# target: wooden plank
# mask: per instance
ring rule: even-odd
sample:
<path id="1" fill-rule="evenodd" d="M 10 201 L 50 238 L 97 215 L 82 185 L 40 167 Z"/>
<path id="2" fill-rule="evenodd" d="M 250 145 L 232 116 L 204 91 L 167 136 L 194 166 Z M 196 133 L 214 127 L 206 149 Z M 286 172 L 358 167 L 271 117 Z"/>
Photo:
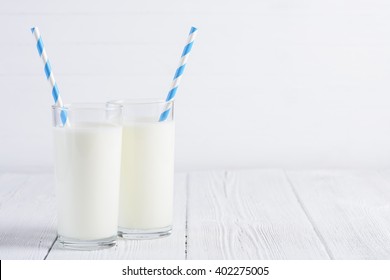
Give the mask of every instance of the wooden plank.
<path id="1" fill-rule="evenodd" d="M 0 259 L 44 259 L 53 243 L 56 237 L 55 222 L 55 212 L 53 174 L 10 174 L 5 173 L 0 178 Z"/>
<path id="2" fill-rule="evenodd" d="M 305 210 L 308 214 L 319 234 L 326 244 L 332 258 L 339 259 L 390 259 L 390 184 L 375 171 L 359 170 L 342 170 L 334 171 L 326 170 L 324 171 L 291 171 L 287 173 Z"/>
<path id="3" fill-rule="evenodd" d="M 191 173 L 189 177 L 187 225 L 188 224 L 187 242 L 188 246 L 188 259 L 327 259 L 328 255 L 299 204 L 282 170 L 248 170 L 247 171 Z"/>
<path id="4" fill-rule="evenodd" d="M 47 259 L 184 259 L 185 255 L 186 227 L 185 228 L 186 212 L 186 174 L 182 173 L 180 174 L 176 174 L 175 179 L 174 216 L 174 228 L 171 236 L 163 238 L 151 240 L 127 240 L 119 239 L 117 245 L 114 247 L 109 249 L 92 251 L 81 251 L 67 250 L 59 248 L 57 242 L 53 247 L 49 254 Z"/>

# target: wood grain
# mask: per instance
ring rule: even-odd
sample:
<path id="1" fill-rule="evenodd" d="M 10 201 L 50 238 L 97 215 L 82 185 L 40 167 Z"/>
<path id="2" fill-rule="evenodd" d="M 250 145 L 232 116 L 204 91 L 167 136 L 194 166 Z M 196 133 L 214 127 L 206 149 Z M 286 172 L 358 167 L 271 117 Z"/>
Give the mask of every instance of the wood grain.
<path id="1" fill-rule="evenodd" d="M 325 170 L 323 171 L 291 171 L 287 173 L 302 204 L 329 250 L 332 258 L 339 259 L 390 259 L 390 254 L 390 172 L 384 172 L 382 178 L 377 171 L 357 170 Z"/>
<path id="2" fill-rule="evenodd" d="M 56 237 L 54 184 L 53 175 L 46 173 L 0 173 L 0 259 L 97 259 L 328 259 L 390 259 L 390 170 L 313 170 L 309 171 L 255 170 L 240 170 L 242 171 L 195 172 L 188 174 L 177 174 L 175 178 L 175 204 L 174 231 L 171 237 L 156 240 L 138 241 L 119 240 L 117 246 L 111 249 L 87 252 L 64 250 L 52 245 Z"/>
<path id="3" fill-rule="evenodd" d="M 55 209 L 54 182 L 52 174 L 19 174 L 5 173 L 0 176 L 0 259 L 44 259 L 53 243 L 56 237 L 55 220 Z"/>
<path id="4" fill-rule="evenodd" d="M 328 255 L 298 202 L 289 184 L 281 170 L 250 170 L 246 171 L 191 173 L 189 177 L 188 210 L 188 259 L 327 259 Z"/>
<path id="5" fill-rule="evenodd" d="M 183 174 L 176 174 L 175 179 L 174 216 L 174 228 L 171 236 L 159 239 L 149 240 L 129 240 L 119 239 L 117 245 L 112 248 L 104 250 L 88 251 L 82 251 L 66 250 L 59 248 L 57 242 L 48 255 L 48 259 L 139 259 L 184 259 L 185 255 L 186 229 L 185 225 L 186 213 L 186 174 L 182 173 Z"/>

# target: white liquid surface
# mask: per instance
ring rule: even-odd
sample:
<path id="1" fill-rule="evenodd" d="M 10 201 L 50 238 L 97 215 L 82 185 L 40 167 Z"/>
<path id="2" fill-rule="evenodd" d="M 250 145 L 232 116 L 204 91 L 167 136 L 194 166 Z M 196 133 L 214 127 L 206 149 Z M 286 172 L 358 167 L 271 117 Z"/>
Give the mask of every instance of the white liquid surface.
<path id="1" fill-rule="evenodd" d="M 65 237 L 83 240 L 93 240 L 107 238 L 117 234 L 118 218 L 118 207 L 120 176 L 122 129 L 119 125 L 85 123 L 63 128 L 54 128 L 54 137 L 56 181 L 58 208 L 58 234 Z"/>
<path id="2" fill-rule="evenodd" d="M 123 228 L 145 230 L 167 227 L 172 225 L 173 207 L 173 187 L 174 165 L 174 121 L 165 121 L 167 122 L 143 123 L 128 124 L 123 126 L 122 157 L 122 162 L 119 216 L 119 226 Z"/>

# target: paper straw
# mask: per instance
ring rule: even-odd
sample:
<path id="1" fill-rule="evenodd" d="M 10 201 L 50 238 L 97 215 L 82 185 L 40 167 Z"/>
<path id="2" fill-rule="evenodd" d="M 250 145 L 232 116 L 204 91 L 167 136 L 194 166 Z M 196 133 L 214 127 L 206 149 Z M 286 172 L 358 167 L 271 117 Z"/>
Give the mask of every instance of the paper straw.
<path id="1" fill-rule="evenodd" d="M 171 102 L 174 98 L 176 94 L 178 88 L 180 84 L 181 79 L 184 72 L 189 55 L 193 45 L 193 43 L 197 34 L 197 28 L 193 27 L 191 27 L 186 46 L 185 46 L 182 54 L 181 57 L 178 68 L 176 70 L 168 95 L 165 101 L 168 102 L 164 110 L 165 111 L 161 113 L 159 121 L 165 121 L 168 117 L 171 110 L 172 102 Z"/>
<path id="2" fill-rule="evenodd" d="M 52 95 L 54 99 L 55 104 L 59 107 L 63 107 L 63 103 L 54 77 L 46 51 L 38 28 L 34 27 L 30 29 L 34 35 L 37 42 L 37 48 L 39 55 L 42 59 L 44 64 L 44 69 L 46 76 L 46 77 L 50 83 L 52 90 Z M 65 110 L 61 110 L 60 114 L 61 120 L 63 125 L 65 125 L 67 121 L 67 115 Z"/>

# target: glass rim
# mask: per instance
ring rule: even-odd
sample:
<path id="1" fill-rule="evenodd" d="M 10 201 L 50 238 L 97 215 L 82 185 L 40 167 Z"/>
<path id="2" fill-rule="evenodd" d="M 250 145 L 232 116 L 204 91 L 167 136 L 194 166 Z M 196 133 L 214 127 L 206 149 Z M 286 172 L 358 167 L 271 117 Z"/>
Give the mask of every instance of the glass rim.
<path id="1" fill-rule="evenodd" d="M 69 103 L 65 104 L 62 106 L 60 106 L 56 104 L 51 106 L 53 110 L 66 110 L 64 111 L 73 110 L 106 110 L 104 111 L 111 110 L 115 110 L 122 109 L 123 105 L 119 103 L 97 102 L 75 102 L 73 103 Z"/>
<path id="2" fill-rule="evenodd" d="M 174 99 L 169 101 L 164 100 L 166 99 L 156 98 L 128 98 L 124 99 L 121 99 L 111 100 L 107 102 L 109 104 L 113 104 L 125 106 L 126 105 L 146 105 L 151 104 L 149 105 L 156 104 L 166 104 L 173 103 L 174 101 Z"/>

